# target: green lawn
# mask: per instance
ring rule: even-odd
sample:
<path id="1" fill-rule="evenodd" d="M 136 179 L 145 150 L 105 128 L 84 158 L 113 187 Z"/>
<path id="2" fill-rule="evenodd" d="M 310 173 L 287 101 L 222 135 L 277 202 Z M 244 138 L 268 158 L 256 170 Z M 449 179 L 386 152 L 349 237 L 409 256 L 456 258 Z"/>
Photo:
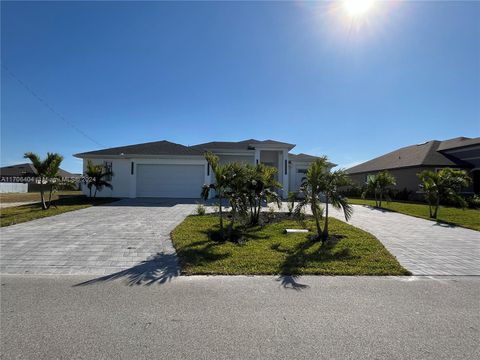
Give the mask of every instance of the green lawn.
<path id="1" fill-rule="evenodd" d="M 480 210 L 472 209 L 462 209 L 458 208 L 441 206 L 438 213 L 438 219 L 439 221 L 480 231 Z M 393 211 L 430 220 L 429 215 L 429 210 L 427 204 L 400 202 L 382 202 L 382 208 Z M 350 203 L 355 204 L 374 206 L 376 202 L 373 200 L 357 199 L 349 199 Z"/>
<path id="2" fill-rule="evenodd" d="M 312 274 L 335 275 L 405 275 L 409 274 L 373 235 L 338 220 L 331 219 L 331 234 L 340 238 L 336 244 L 323 246 L 318 242 L 309 242 L 307 234 L 283 234 L 284 228 L 299 228 L 298 222 L 291 220 L 284 220 L 261 227 L 245 229 L 246 243 L 240 245 L 229 242 L 220 243 L 209 240 L 208 231 L 218 230 L 218 217 L 214 215 L 193 215 L 188 217 L 172 231 L 172 239 L 181 263 L 183 273 L 190 275 L 199 274 L 226 274 L 230 275 L 277 274 L 289 275 Z M 306 223 L 308 228 L 313 228 L 314 222 L 309 218 Z"/>
<path id="3" fill-rule="evenodd" d="M 0 193 L 0 203 L 25 202 L 40 202 L 40 192 L 27 192 L 25 193 Z M 82 192 L 78 190 L 70 191 L 71 190 L 65 191 L 62 190 L 55 193 L 52 197 L 53 199 L 57 199 L 60 197 L 73 196 L 77 196 L 82 195 Z M 46 195 L 48 198 L 48 191 L 46 191 Z"/>
<path id="4" fill-rule="evenodd" d="M 111 198 L 103 198 L 91 199 L 83 195 L 63 197 L 55 201 L 56 207 L 52 207 L 47 210 L 42 210 L 39 203 L 5 208 L 0 209 L 0 227 L 2 227 L 29 221 L 41 218 L 57 215 L 62 213 L 81 209 L 96 205 L 104 204 L 116 200 Z"/>

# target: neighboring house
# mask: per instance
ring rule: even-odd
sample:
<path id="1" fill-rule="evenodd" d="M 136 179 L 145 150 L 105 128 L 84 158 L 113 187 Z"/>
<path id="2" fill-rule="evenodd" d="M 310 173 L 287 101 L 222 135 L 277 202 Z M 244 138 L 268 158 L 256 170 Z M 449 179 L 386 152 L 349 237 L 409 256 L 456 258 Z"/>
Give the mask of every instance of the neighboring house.
<path id="1" fill-rule="evenodd" d="M 0 168 L 0 173 L 1 181 L 5 183 L 22 183 L 21 179 L 24 178 L 26 183 L 28 183 L 28 192 L 35 192 L 40 190 L 40 185 L 35 182 L 30 181 L 37 176 L 37 171 L 31 163 L 23 163 L 21 164 L 12 165 Z M 79 183 L 81 175 L 79 174 L 73 174 L 60 168 L 58 172 L 58 176 L 68 179 L 79 179 L 75 182 Z"/>
<path id="2" fill-rule="evenodd" d="M 442 141 L 433 140 L 421 144 L 408 146 L 394 151 L 348 169 L 347 170 L 354 182 L 359 185 L 364 185 L 369 175 L 373 175 L 382 170 L 388 170 L 391 174 L 395 176 L 397 182 L 396 189 L 401 190 L 406 189 L 415 194 L 419 192 L 419 186 L 420 182 L 417 176 L 418 173 L 424 170 L 437 170 L 444 167 L 459 168 L 467 170 L 474 183 L 466 192 L 473 192 L 480 194 L 480 138 L 473 138 L 460 137 Z"/>
<path id="3" fill-rule="evenodd" d="M 212 142 L 190 146 L 186 146 L 166 141 L 153 142 L 106 149 L 73 155 L 83 159 L 83 169 L 86 170 L 87 161 L 91 160 L 94 164 L 102 164 L 114 172 L 111 180 L 112 190 L 105 188 L 97 196 L 130 197 L 143 197 L 199 198 L 202 186 L 215 181 L 212 172 L 204 157 L 205 151 L 211 151 L 219 157 L 221 163 L 240 162 L 250 164 L 263 163 L 278 169 L 277 179 L 283 186 L 282 196 L 286 197 L 289 191 L 295 191 L 299 189 L 301 180 L 309 165 L 316 157 L 303 154 L 295 155 L 289 153 L 296 145 L 277 141 L 269 140 L 261 141 L 252 139 L 236 142 Z M 88 191 L 84 186 L 84 192 Z"/>

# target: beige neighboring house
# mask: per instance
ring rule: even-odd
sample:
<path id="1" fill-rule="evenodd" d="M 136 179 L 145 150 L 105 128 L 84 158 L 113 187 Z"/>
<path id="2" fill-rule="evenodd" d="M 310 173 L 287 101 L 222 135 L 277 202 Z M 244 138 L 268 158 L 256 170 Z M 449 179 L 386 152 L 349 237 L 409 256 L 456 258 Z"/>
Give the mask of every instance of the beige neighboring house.
<path id="1" fill-rule="evenodd" d="M 188 146 L 167 141 L 160 141 L 105 149 L 81 153 L 73 155 L 83 160 L 83 169 L 85 173 L 88 160 L 112 170 L 113 174 L 111 181 L 113 189 L 104 188 L 97 196 L 110 197 L 127 197 L 200 198 L 202 185 L 214 182 L 213 174 L 204 157 L 205 151 L 211 151 L 219 157 L 221 163 L 241 162 L 251 164 L 261 163 L 277 168 L 277 180 L 283 185 L 282 196 L 286 197 L 289 191 L 297 191 L 308 167 L 317 157 L 305 154 L 295 154 L 289 153 L 296 145 L 279 141 L 250 139 L 236 142 L 217 141 Z M 84 192 L 89 191 L 84 186 Z"/>
<path id="2" fill-rule="evenodd" d="M 480 195 L 480 137 L 475 138 L 460 137 L 442 141 L 434 140 L 419 144 L 404 147 L 358 165 L 350 168 L 347 171 L 355 183 L 360 186 L 364 184 L 369 176 L 383 170 L 387 170 L 396 177 L 397 182 L 396 189 L 399 190 L 407 189 L 418 196 L 420 183 L 417 174 L 424 170 L 437 170 L 441 168 L 447 167 L 464 169 L 468 171 L 473 181 L 472 185 L 469 189 L 465 189 L 466 192 L 474 192 Z"/>

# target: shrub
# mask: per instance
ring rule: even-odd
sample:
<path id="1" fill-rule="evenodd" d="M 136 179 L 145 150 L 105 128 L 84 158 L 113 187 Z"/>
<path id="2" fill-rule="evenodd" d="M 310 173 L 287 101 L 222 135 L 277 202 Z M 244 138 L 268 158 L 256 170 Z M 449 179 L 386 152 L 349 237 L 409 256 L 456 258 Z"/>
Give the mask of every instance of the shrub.
<path id="1" fill-rule="evenodd" d="M 365 186 L 360 186 L 356 184 L 352 184 L 351 186 L 341 189 L 340 192 L 343 196 L 353 198 L 360 198 L 365 191 Z"/>
<path id="2" fill-rule="evenodd" d="M 471 197 L 467 197 L 466 200 L 469 208 L 475 209 L 479 209 L 480 207 L 480 196 L 476 194 Z"/>
<path id="3" fill-rule="evenodd" d="M 298 192 L 289 191 L 287 199 L 287 204 L 288 214 L 290 215 L 293 213 L 295 205 L 295 201 L 297 200 L 298 196 Z"/>
<path id="4" fill-rule="evenodd" d="M 202 216 L 200 215 L 205 215 L 206 211 L 205 206 L 201 204 L 197 204 L 196 210 L 196 214 Z"/>
<path id="5" fill-rule="evenodd" d="M 412 194 L 413 192 L 409 190 L 406 188 L 402 189 L 404 190 L 398 190 L 394 189 L 390 190 L 389 194 L 391 199 L 393 200 L 402 201 L 407 201 L 411 200 Z"/>

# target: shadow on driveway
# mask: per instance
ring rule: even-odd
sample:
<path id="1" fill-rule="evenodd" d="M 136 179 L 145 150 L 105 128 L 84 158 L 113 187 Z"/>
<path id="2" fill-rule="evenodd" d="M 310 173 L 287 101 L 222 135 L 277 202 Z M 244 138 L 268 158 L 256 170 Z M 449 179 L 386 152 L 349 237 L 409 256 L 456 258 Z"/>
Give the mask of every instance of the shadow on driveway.
<path id="1" fill-rule="evenodd" d="M 176 205 L 194 205 L 204 203 L 201 199 L 194 199 L 172 198 L 125 198 L 117 201 L 102 205 L 105 206 L 112 206 L 117 207 L 121 206 L 132 207 L 172 207 Z M 209 205 L 206 202 L 205 205 Z"/>
<path id="2" fill-rule="evenodd" d="M 90 280 L 74 285 L 74 287 L 81 286 L 90 285 L 114 280 L 123 279 L 127 281 L 128 285 L 151 285 L 157 283 L 162 284 L 180 275 L 180 270 L 177 257 L 175 254 L 169 254 L 157 253 L 153 258 L 145 261 L 131 268 L 108 275 Z"/>
<path id="3" fill-rule="evenodd" d="M 310 286 L 306 284 L 302 284 L 298 282 L 297 283 L 298 276 L 286 275 L 282 275 L 277 278 L 277 279 L 281 284 L 282 287 L 286 289 L 292 289 L 298 291 L 300 291 L 309 288 Z"/>

